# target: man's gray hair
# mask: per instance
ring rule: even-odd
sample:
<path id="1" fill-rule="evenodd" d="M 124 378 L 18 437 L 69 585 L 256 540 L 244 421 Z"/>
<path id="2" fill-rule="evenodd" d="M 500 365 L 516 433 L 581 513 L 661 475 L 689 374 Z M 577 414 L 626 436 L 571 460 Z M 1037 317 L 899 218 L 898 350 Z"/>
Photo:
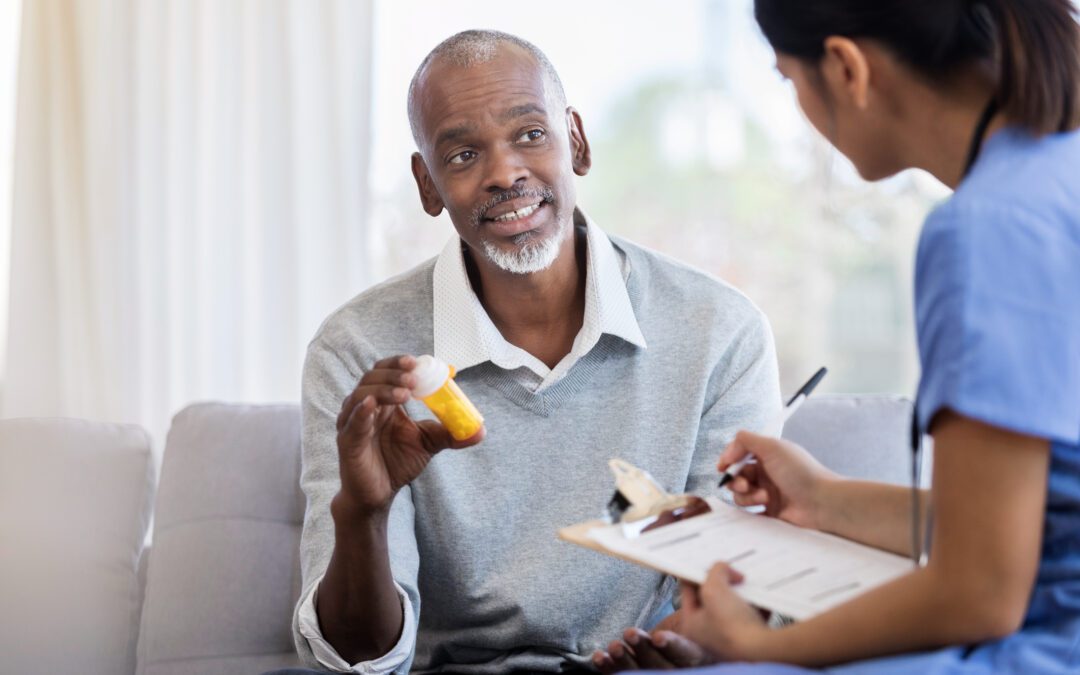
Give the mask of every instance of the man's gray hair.
<path id="1" fill-rule="evenodd" d="M 499 45 L 509 43 L 521 48 L 532 56 L 541 67 L 547 77 L 560 106 L 565 108 L 566 98 L 562 83 L 554 67 L 544 53 L 532 43 L 508 33 L 492 30 L 466 30 L 449 37 L 434 48 L 425 58 L 416 71 L 411 81 L 408 92 L 408 116 L 413 137 L 418 147 L 422 147 L 420 135 L 420 115 L 419 104 L 416 97 L 419 82 L 424 72 L 431 63 L 437 59 L 444 59 L 457 66 L 467 68 L 490 61 L 496 56 Z"/>

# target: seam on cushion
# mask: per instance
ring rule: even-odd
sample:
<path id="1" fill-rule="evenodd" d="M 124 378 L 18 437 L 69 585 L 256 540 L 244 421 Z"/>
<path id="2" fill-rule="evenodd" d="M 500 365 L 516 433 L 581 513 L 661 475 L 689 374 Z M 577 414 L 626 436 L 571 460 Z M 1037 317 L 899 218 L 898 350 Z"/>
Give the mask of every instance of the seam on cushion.
<path id="1" fill-rule="evenodd" d="M 174 419 L 186 411 L 201 412 L 209 410 L 214 412 L 223 411 L 232 415 L 249 413 L 253 415 L 263 412 L 279 412 L 283 410 L 298 410 L 299 403 L 291 403 L 246 404 L 216 400 L 201 400 L 190 403 L 175 415 Z"/>
<path id="2" fill-rule="evenodd" d="M 881 402 L 909 402 L 910 398 L 901 394 L 887 394 L 883 393 L 869 394 L 822 393 L 808 400 L 807 402 L 849 402 L 857 405 L 864 402 L 874 403 Z"/>
<path id="3" fill-rule="evenodd" d="M 151 526 L 157 485 L 155 480 L 156 468 L 153 453 L 149 452 L 145 458 L 143 472 L 144 480 L 142 493 L 136 499 L 137 508 L 131 511 L 140 513 L 140 517 L 135 525 L 136 529 L 141 529 L 138 554 L 136 554 L 132 571 L 132 589 L 129 595 L 132 607 L 129 613 L 129 624 L 135 628 L 129 632 L 128 641 L 125 651 L 125 657 L 130 656 L 132 660 L 131 666 L 137 671 L 139 658 L 139 640 L 142 630 L 142 612 L 145 606 L 147 585 L 149 581 L 149 570 L 147 565 L 145 578 L 140 581 L 140 569 L 143 564 L 143 556 L 148 555 L 145 543 L 147 534 L 151 533 Z M 147 433 L 148 444 L 150 439 Z"/>
<path id="4" fill-rule="evenodd" d="M 162 664 L 191 661 L 204 661 L 214 659 L 229 659 L 248 658 L 278 655 L 296 657 L 295 651 L 287 651 L 275 650 L 267 652 L 248 653 L 224 655 L 190 656 L 148 661 L 143 665 L 146 667 Z"/>
<path id="5" fill-rule="evenodd" d="M 302 527 L 302 521 L 286 521 L 278 519 L 253 517 L 254 516 L 241 516 L 209 515 L 167 524 L 167 525 L 156 528 L 154 533 L 155 538 L 159 535 L 175 528 L 210 521 L 235 521 L 254 522 L 283 525 L 291 527 Z"/>

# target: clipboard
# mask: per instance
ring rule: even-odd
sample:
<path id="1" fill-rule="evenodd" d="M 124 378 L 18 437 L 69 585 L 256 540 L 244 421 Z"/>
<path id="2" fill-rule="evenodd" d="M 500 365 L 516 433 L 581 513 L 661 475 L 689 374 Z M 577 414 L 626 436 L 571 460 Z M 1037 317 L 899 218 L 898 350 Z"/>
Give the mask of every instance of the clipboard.
<path id="1" fill-rule="evenodd" d="M 643 527 L 642 518 L 628 523 L 614 518 L 590 520 L 560 529 L 557 536 L 566 542 L 637 564 L 694 584 L 703 583 L 711 566 L 723 561 L 741 572 L 746 579 L 733 589 L 749 603 L 802 621 L 910 572 L 913 565 L 908 558 L 819 531 L 799 527 L 777 519 L 746 511 L 714 497 L 702 498 L 682 495 L 708 504 L 708 510 L 664 522 L 662 512 L 644 516 L 652 521 Z M 669 503 L 677 500 L 664 493 Z"/>

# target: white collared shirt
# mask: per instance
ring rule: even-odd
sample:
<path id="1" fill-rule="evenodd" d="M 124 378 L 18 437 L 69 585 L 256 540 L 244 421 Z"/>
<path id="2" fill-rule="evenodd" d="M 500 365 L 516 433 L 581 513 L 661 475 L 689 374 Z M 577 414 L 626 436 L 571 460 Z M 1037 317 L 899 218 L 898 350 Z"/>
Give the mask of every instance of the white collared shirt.
<path id="1" fill-rule="evenodd" d="M 541 391 L 559 381 L 575 363 L 595 346 L 603 333 L 613 334 L 643 349 L 647 346 L 635 316 L 626 287 L 627 269 L 608 237 L 588 217 L 584 217 L 587 237 L 586 278 L 584 321 L 569 353 L 552 369 L 534 356 L 507 341 L 491 320 L 471 286 L 465 267 L 461 240 L 455 235 L 447 244 L 436 262 L 434 273 L 433 306 L 434 355 L 460 371 L 487 361 L 506 370 L 519 372 L 519 380 L 532 380 L 531 390 Z"/>
<path id="2" fill-rule="evenodd" d="M 455 367 L 458 371 L 489 361 L 499 367 L 513 372 L 517 380 L 534 391 L 541 391 L 561 380 L 579 359 L 586 355 L 605 333 L 617 336 L 643 349 L 647 347 L 625 286 L 629 270 L 609 239 L 588 217 L 581 213 L 586 225 L 586 280 L 584 321 L 570 351 L 554 368 L 549 368 L 536 357 L 506 340 L 491 320 L 471 286 L 465 266 L 461 239 L 454 234 L 437 259 L 433 273 L 433 325 L 434 355 Z M 403 610 L 403 629 L 397 644 L 386 654 L 374 660 L 349 665 L 322 636 L 315 607 L 320 577 L 300 608 L 298 619 L 300 631 L 308 641 L 313 653 L 323 666 L 335 672 L 352 672 L 376 675 L 391 673 L 407 660 L 415 645 L 416 631 L 413 606 L 404 590 L 394 582 Z"/>

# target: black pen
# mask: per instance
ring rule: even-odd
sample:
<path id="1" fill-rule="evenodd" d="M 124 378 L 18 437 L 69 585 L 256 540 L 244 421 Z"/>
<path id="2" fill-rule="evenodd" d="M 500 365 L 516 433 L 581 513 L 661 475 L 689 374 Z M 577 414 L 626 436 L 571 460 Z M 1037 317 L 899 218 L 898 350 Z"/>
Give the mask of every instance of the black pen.
<path id="1" fill-rule="evenodd" d="M 785 423 L 798 409 L 827 373 L 827 368 L 822 367 L 807 381 L 789 401 L 786 405 L 777 412 L 766 428 L 765 433 L 779 435 Z M 742 458 L 728 467 L 720 479 L 719 487 L 723 487 L 733 480 L 746 465 L 754 459 L 753 455 L 749 453 Z"/>

